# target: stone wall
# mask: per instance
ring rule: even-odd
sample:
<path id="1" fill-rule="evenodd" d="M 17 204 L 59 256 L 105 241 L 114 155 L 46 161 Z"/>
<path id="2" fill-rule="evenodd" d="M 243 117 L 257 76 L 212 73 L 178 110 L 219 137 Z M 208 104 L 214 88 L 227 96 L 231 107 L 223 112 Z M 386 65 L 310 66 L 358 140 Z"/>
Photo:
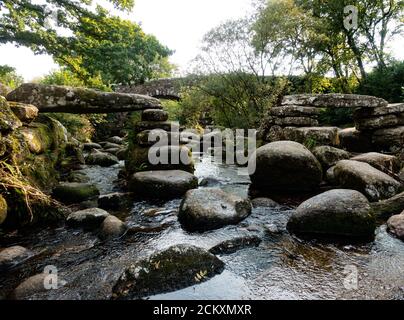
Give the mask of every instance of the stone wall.
<path id="1" fill-rule="evenodd" d="M 52 209 L 43 210 L 44 203 L 32 203 L 31 208 L 27 207 L 23 186 L 29 188 L 33 187 L 45 192 L 49 191 L 58 180 L 59 174 L 63 170 L 81 163 L 82 159 L 79 146 L 69 139 L 67 131 L 62 124 L 54 119 L 44 115 L 38 115 L 38 109 L 32 105 L 7 101 L 4 97 L 0 96 L 0 170 L 2 170 L 0 196 L 7 205 L 7 217 L 0 222 L 7 226 L 12 227 L 31 222 L 32 214 L 31 210 L 35 211 L 35 205 L 41 206 L 41 214 L 51 213 Z M 10 176 L 16 179 L 14 183 L 10 183 Z M 41 219 L 41 215 L 34 218 Z"/>
<path id="2" fill-rule="evenodd" d="M 285 96 L 280 105 L 269 110 L 268 115 L 262 124 L 259 133 L 260 138 L 264 141 L 269 142 L 284 140 L 290 140 L 309 145 L 325 145 L 338 146 L 353 152 L 379 151 L 393 153 L 401 153 L 404 145 L 404 104 L 389 105 L 387 101 L 377 97 L 347 94 L 332 94 L 308 95 L 297 95 Z M 350 108 L 354 110 L 355 128 L 341 129 L 334 127 L 319 127 L 318 118 L 322 110 L 328 108 Z"/>

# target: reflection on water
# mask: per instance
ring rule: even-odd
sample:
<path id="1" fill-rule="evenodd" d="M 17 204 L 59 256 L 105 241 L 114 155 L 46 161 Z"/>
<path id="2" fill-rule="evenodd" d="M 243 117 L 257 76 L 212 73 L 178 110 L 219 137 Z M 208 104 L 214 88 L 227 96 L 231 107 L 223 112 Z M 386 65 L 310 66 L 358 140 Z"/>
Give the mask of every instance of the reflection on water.
<path id="1" fill-rule="evenodd" d="M 95 234 L 62 228 L 42 230 L 36 233 L 17 235 L 1 240 L 1 247 L 16 244 L 24 245 L 36 253 L 36 257 L 6 274 L 0 274 L 0 297 L 4 296 L 26 278 L 42 271 L 46 265 L 56 265 L 59 271 L 59 276 L 68 283 L 62 288 L 35 295 L 31 299 L 109 299 L 112 287 L 122 272 L 128 265 L 157 251 L 175 244 L 186 243 L 209 248 L 223 241 L 244 235 L 259 235 L 263 240 L 259 247 L 241 250 L 233 254 L 219 257 L 227 264 L 223 273 L 202 284 L 173 292 L 154 296 L 149 299 L 404 299 L 404 243 L 388 235 L 384 226 L 378 227 L 375 242 L 359 246 L 338 246 L 304 242 L 289 235 L 285 227 L 292 210 L 282 209 L 254 208 L 251 216 L 238 225 L 204 233 L 189 233 L 181 229 L 176 217 L 180 199 L 168 202 L 154 202 L 142 201 L 134 203 L 131 212 L 122 213 L 128 225 L 142 232 L 129 235 L 122 239 L 107 243 L 100 242 Z M 208 157 L 202 157 L 196 164 L 196 174 L 204 186 L 215 186 L 242 196 L 247 196 L 249 177 L 241 174 L 239 167 L 213 164 Z M 116 190 L 113 183 L 120 169 L 119 165 L 113 168 L 87 167 L 83 170 L 100 188 L 103 194 Z M 348 265 L 358 269 L 358 288 L 354 290 L 344 289 L 345 269 Z M 158 215 L 151 214 L 150 208 L 161 208 Z M 276 226 L 279 232 L 271 233 L 269 226 Z"/>

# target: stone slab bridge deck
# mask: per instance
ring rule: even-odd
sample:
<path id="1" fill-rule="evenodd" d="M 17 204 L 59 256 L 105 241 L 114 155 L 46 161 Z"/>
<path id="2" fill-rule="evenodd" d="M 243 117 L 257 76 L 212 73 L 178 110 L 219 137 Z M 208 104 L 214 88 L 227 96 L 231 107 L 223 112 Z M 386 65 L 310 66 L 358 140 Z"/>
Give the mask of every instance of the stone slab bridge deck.
<path id="1" fill-rule="evenodd" d="M 147 109 L 162 109 L 161 103 L 158 99 L 146 95 L 110 92 L 105 92 L 84 88 L 77 88 L 62 86 L 44 85 L 33 83 L 25 83 L 7 95 L 7 100 L 33 105 L 37 107 L 40 112 L 59 113 L 74 113 L 78 114 L 101 113 L 113 113 L 120 112 L 139 111 Z"/>
<path id="2" fill-rule="evenodd" d="M 160 99 L 174 100 L 177 101 L 181 100 L 181 89 L 185 86 L 189 86 L 193 84 L 199 80 L 194 77 L 187 77 L 185 78 L 170 78 L 154 80 L 145 83 L 141 85 L 128 86 L 126 85 L 119 85 L 114 88 L 116 92 L 146 95 Z"/>

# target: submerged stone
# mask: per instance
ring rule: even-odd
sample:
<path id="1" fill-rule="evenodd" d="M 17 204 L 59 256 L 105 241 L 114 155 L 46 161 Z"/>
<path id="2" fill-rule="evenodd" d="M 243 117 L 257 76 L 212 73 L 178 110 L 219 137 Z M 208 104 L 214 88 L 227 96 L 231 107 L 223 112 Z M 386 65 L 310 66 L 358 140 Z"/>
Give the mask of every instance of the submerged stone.
<path id="1" fill-rule="evenodd" d="M 375 219 L 371 212 L 371 207 L 366 197 L 357 191 L 341 189 L 336 189 L 318 195 L 306 201 L 299 206 L 296 211 L 289 220 L 287 226 L 288 230 L 300 236 L 312 238 L 327 238 L 360 239 L 369 239 L 373 237 L 376 228 Z"/>
<path id="2" fill-rule="evenodd" d="M 243 236 L 245 237 L 240 237 L 222 242 L 213 247 L 208 251 L 212 253 L 213 254 L 231 254 L 239 250 L 249 247 L 257 247 L 263 241 L 257 236 Z"/>
<path id="3" fill-rule="evenodd" d="M 204 231 L 218 229 L 227 225 L 236 224 L 238 223 L 250 215 L 252 208 L 251 202 L 247 199 L 241 198 L 232 194 L 227 193 L 219 189 L 209 188 L 203 189 L 195 189 L 187 192 L 181 204 L 178 216 L 178 220 L 185 229 L 189 231 Z"/>
<path id="4" fill-rule="evenodd" d="M 79 203 L 99 196 L 100 193 L 98 189 L 95 185 L 84 183 L 77 183 L 74 182 L 70 183 L 61 183 L 53 189 L 52 195 L 58 200 L 64 203 L 68 204 Z"/>
<path id="5" fill-rule="evenodd" d="M 101 209 L 97 208 L 92 208 L 84 210 L 78 211 L 73 213 L 68 216 L 66 222 L 69 226 L 73 227 L 94 228 L 99 227 L 105 218 L 109 216 L 109 213 Z"/>
<path id="6" fill-rule="evenodd" d="M 113 298 L 118 299 L 134 299 L 177 290 L 201 283 L 224 271 L 224 263 L 215 256 L 204 249 L 188 245 L 176 245 L 153 255 L 147 259 L 138 262 L 129 267 L 122 275 L 113 289 Z"/>
<path id="7" fill-rule="evenodd" d="M 29 258 L 33 255 L 31 251 L 21 246 L 13 246 L 4 249 L 0 251 L 0 271 L 8 270 L 9 269 L 21 263 Z"/>

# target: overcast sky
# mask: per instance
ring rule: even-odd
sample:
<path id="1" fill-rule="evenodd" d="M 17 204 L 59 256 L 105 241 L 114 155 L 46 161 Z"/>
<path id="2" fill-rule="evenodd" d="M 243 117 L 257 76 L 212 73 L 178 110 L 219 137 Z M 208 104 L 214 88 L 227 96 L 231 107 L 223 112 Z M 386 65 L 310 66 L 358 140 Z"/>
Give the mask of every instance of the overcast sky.
<path id="1" fill-rule="evenodd" d="M 213 27 L 226 20 L 245 16 L 250 9 L 251 0 L 136 0 L 136 4 L 132 13 L 123 16 L 141 24 L 144 31 L 153 34 L 165 45 L 176 51 L 170 60 L 179 66 L 181 71 L 186 71 L 190 60 L 196 56 L 203 35 Z M 0 64 L 7 64 L 16 68 L 19 74 L 23 75 L 27 82 L 36 77 L 43 76 L 53 69 L 59 68 L 49 56 L 35 56 L 28 48 L 15 48 L 12 44 L 0 45 Z M 402 50 L 402 43 L 399 41 L 394 44 L 394 51 L 397 58 L 404 59 L 404 50 Z"/>
<path id="2" fill-rule="evenodd" d="M 140 0 L 136 0 L 135 8 L 131 14 L 121 15 L 125 18 L 128 18 L 141 24 L 144 31 L 155 35 L 164 45 L 175 51 L 174 55 L 171 57 L 171 61 L 179 66 L 183 72 L 187 69 L 188 62 L 196 56 L 200 42 L 204 34 L 219 23 L 228 19 L 245 16 L 250 7 L 251 0 Z M 7 64 L 16 68 L 19 74 L 23 75 L 26 81 L 32 80 L 33 78 L 43 76 L 53 69 L 57 69 L 58 67 L 49 56 L 35 56 L 29 49 L 21 47 L 17 48 L 10 44 L 0 46 L 0 64 Z"/>

